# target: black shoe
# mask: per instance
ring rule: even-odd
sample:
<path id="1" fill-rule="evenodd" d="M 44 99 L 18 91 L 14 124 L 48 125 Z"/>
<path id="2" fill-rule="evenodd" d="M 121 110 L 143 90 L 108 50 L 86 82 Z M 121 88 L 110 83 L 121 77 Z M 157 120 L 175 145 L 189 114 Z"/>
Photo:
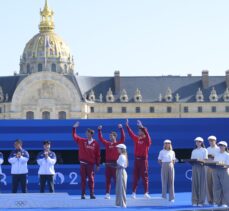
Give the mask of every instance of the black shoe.
<path id="1" fill-rule="evenodd" d="M 86 199 L 85 194 L 83 195 L 81 195 L 81 199 Z"/>
<path id="2" fill-rule="evenodd" d="M 96 199 L 95 195 L 90 195 L 90 199 Z"/>

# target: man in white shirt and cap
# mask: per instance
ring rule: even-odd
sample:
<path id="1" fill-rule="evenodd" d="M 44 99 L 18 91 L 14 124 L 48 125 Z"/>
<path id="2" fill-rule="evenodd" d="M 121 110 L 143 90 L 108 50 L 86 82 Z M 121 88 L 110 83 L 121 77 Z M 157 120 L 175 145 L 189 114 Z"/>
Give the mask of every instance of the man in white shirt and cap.
<path id="1" fill-rule="evenodd" d="M 209 167 L 206 167 L 206 172 L 207 170 L 206 176 L 207 198 L 209 204 L 212 205 L 214 204 L 213 183 L 213 169 Z M 217 145 L 217 140 L 216 136 L 212 135 L 208 137 L 209 145 L 211 145 L 207 148 L 208 154 L 208 159 L 209 161 L 213 161 L 216 154 L 220 151 L 218 146 Z"/>

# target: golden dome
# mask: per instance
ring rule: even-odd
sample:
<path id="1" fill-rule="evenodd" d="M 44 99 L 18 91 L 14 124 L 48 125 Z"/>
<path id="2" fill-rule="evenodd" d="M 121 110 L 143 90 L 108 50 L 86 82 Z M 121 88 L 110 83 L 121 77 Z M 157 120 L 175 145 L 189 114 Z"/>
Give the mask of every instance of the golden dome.
<path id="1" fill-rule="evenodd" d="M 34 72 L 43 71 L 53 71 L 61 73 L 73 73 L 74 65 L 73 57 L 71 55 L 69 47 L 65 43 L 61 37 L 57 35 L 54 31 L 54 24 L 53 17 L 54 13 L 48 6 L 47 0 L 45 2 L 44 10 L 40 11 L 41 19 L 39 26 L 40 32 L 31 39 L 26 45 L 24 49 L 20 64 L 20 74 L 29 74 Z"/>
<path id="2" fill-rule="evenodd" d="M 26 46 L 24 50 L 23 57 L 28 58 L 26 59 L 33 58 L 33 59 L 40 58 L 44 58 L 46 55 L 46 58 L 58 58 L 67 59 L 71 56 L 69 47 L 66 45 L 62 38 L 53 32 L 41 32 L 33 37 L 26 45 Z"/>

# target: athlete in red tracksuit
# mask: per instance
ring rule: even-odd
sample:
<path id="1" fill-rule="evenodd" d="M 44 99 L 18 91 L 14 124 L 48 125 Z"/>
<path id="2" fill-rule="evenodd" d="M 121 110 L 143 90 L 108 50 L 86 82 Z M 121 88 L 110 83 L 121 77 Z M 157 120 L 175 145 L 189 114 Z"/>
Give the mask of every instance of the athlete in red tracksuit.
<path id="1" fill-rule="evenodd" d="M 134 153 L 135 157 L 134 166 L 134 173 L 133 171 L 134 176 L 133 181 L 133 189 L 132 198 L 136 199 L 136 193 L 138 182 L 141 176 L 144 186 L 145 196 L 146 198 L 150 198 L 149 191 L 148 169 L 148 154 L 149 148 L 151 144 L 151 139 L 147 130 L 138 119 L 137 124 L 139 129 L 138 131 L 138 135 L 135 135 L 134 133 L 129 126 L 128 119 L 126 123 L 127 129 L 127 130 L 131 138 L 134 142 Z"/>
<path id="2" fill-rule="evenodd" d="M 125 137 L 124 130 L 121 124 L 119 124 L 118 127 L 119 128 L 121 133 L 121 137 L 119 141 L 116 141 L 117 135 L 117 133 L 112 131 L 109 136 L 110 140 L 110 141 L 105 140 L 102 135 L 102 126 L 99 126 L 98 129 L 98 137 L 101 142 L 105 145 L 106 153 L 106 168 L 105 172 L 106 176 L 106 194 L 105 199 L 110 199 L 111 180 L 113 177 L 114 182 L 116 182 L 116 165 L 119 154 L 116 146 L 125 142 Z"/>
<path id="3" fill-rule="evenodd" d="M 75 123 L 72 130 L 72 134 L 74 139 L 78 145 L 79 147 L 79 156 L 80 166 L 81 184 L 82 192 L 81 199 L 85 199 L 86 189 L 86 180 L 88 177 L 88 181 L 90 192 L 90 197 L 91 199 L 95 199 L 94 190 L 94 167 L 96 164 L 96 170 L 99 170 L 100 160 L 100 148 L 98 142 L 96 142 L 93 138 L 94 131 L 90 129 L 87 130 L 86 134 L 87 138 L 83 138 L 79 137 L 76 133 L 76 128 L 78 128 L 80 122 L 76 122 L 78 123 Z"/>

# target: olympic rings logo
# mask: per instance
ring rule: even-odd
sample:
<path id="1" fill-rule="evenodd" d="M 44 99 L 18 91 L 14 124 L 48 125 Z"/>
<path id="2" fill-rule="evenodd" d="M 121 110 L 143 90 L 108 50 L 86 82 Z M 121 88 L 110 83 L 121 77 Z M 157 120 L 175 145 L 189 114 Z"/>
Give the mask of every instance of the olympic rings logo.
<path id="1" fill-rule="evenodd" d="M 27 203 L 26 201 L 16 201 L 15 203 L 17 207 L 25 207 Z"/>

